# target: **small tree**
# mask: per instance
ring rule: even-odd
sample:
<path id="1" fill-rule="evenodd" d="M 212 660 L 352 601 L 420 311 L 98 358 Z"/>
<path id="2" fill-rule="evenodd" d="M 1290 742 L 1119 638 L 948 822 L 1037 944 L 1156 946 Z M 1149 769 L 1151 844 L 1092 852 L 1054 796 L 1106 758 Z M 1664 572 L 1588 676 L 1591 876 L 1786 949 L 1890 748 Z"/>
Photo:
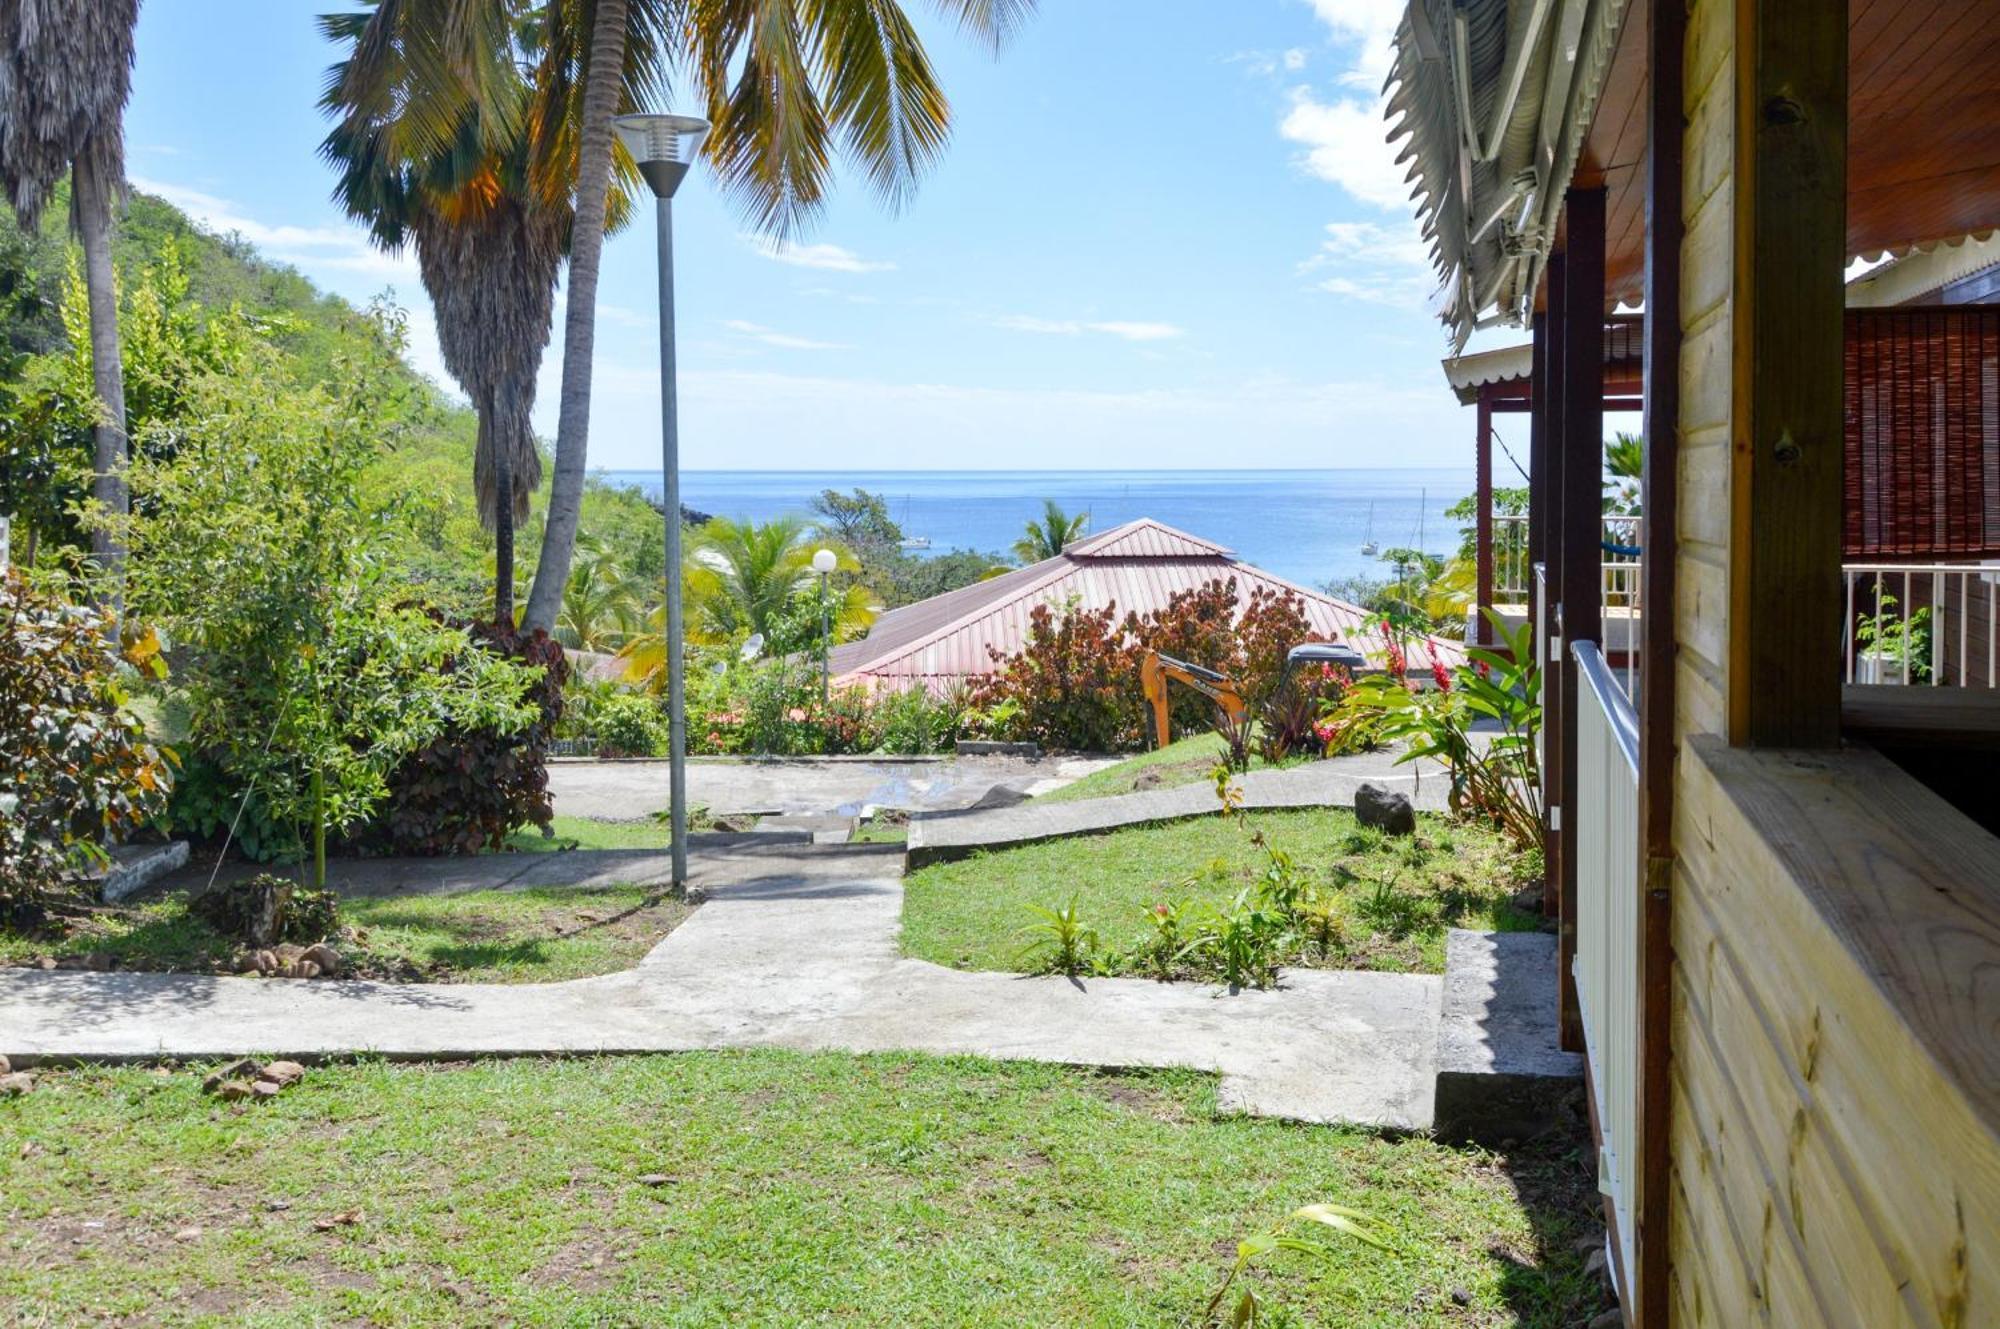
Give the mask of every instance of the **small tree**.
<path id="1" fill-rule="evenodd" d="M 95 612 L 31 587 L 17 570 L 0 571 L 0 736 L 0 912 L 0 922 L 31 920 L 68 874 L 105 862 L 104 844 L 115 843 L 164 805 L 171 775 L 165 756 L 144 738 L 143 727 L 128 706 L 123 674 L 129 673 L 107 642 L 104 622 Z M 157 669 L 157 645 L 149 640 L 134 656 Z"/>
<path id="2" fill-rule="evenodd" d="M 387 512 L 362 501 L 358 484 L 363 471 L 394 438 L 404 412 L 384 361 L 343 366 L 332 387 L 301 391 L 248 351 L 231 372 L 206 375 L 190 386 L 191 404 L 171 452 L 141 446 L 132 481 L 144 519 L 130 523 L 132 610 L 168 629 L 188 657 L 178 681 L 192 744 L 246 790 L 253 787 L 275 818 L 308 828 L 318 884 L 324 884 L 326 839 L 369 818 L 388 793 L 388 778 L 405 757 L 453 730 L 510 732 L 536 720 L 521 698 L 533 674 L 474 646 L 468 634 L 411 605 L 375 552 L 388 545 Z"/>

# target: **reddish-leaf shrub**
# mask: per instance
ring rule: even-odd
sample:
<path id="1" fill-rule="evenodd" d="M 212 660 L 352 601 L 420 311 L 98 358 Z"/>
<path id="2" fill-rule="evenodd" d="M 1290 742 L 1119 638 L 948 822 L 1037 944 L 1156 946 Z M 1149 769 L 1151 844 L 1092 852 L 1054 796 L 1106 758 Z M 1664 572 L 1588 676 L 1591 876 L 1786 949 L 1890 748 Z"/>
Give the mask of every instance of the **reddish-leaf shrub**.
<path id="1" fill-rule="evenodd" d="M 1045 603 L 1031 609 L 1028 638 L 1020 652 L 1010 658 L 988 648 L 998 669 L 977 685 L 973 704 L 987 710 L 1011 698 L 1020 707 L 1014 721 L 1015 733 L 1052 748 L 1107 751 L 1135 745 L 1142 733 L 1145 708 L 1138 681 L 1138 656 L 1116 619 L 1115 604 L 1096 611 L 1069 605 L 1059 616 Z"/>
<path id="2" fill-rule="evenodd" d="M 548 745 L 560 716 L 568 665 L 561 646 L 540 630 L 525 634 L 508 624 L 482 624 L 469 627 L 481 647 L 522 664 L 543 666 L 543 674 L 526 699 L 538 708 L 537 722 L 511 735 L 487 731 L 451 734 L 407 758 L 389 780 L 391 791 L 373 835 L 394 852 L 425 855 L 471 853 L 500 847 L 510 833 L 528 823 L 547 828 L 552 818 L 546 767 Z"/>
<path id="3" fill-rule="evenodd" d="M 142 725 L 127 707 L 116 655 L 97 613 L 32 588 L 15 570 L 0 570 L 0 921 L 33 922 L 46 894 L 58 889 L 70 873 L 103 863 L 104 846 L 118 841 L 164 807 L 172 775 L 163 754 L 145 740 Z M 149 635 L 131 661 L 157 672 L 158 645 Z"/>

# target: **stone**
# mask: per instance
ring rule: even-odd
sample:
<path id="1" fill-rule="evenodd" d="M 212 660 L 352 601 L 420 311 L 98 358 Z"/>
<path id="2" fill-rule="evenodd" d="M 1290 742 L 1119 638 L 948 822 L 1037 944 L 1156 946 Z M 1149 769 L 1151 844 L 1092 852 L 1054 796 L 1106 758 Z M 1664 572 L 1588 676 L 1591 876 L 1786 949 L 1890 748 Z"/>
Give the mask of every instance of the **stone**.
<path id="1" fill-rule="evenodd" d="M 1581 1083 L 1582 1057 L 1562 1050 L 1557 1040 L 1556 940 L 1540 933 L 1483 933 L 1452 929 L 1447 934 L 1443 998 L 1437 1035 L 1433 1125 L 1441 1138 L 1453 1144 L 1469 1140 L 1489 1147 L 1536 1138 L 1562 1119 L 1564 1104 Z"/>
<path id="2" fill-rule="evenodd" d="M 276 973 L 279 967 L 279 962 L 275 954 L 270 949 L 259 949 L 254 956 L 254 962 L 258 973 L 267 976 Z"/>
<path id="3" fill-rule="evenodd" d="M 226 1081 L 219 1085 L 215 1091 L 217 1097 L 230 1102 L 239 1101 L 250 1097 L 254 1091 L 251 1081 L 236 1079 Z"/>
<path id="4" fill-rule="evenodd" d="M 648 1173 L 635 1178 L 638 1184 L 646 1187 L 655 1188 L 669 1184 L 674 1180 L 670 1175 L 658 1173 Z"/>
<path id="5" fill-rule="evenodd" d="M 250 1092 L 256 1099 L 263 1100 L 273 1098 L 282 1092 L 283 1086 L 261 1079 L 250 1085 Z"/>
<path id="6" fill-rule="evenodd" d="M 1455 1305 L 1462 1307 L 1470 1306 L 1473 1301 L 1473 1296 L 1469 1289 L 1462 1286 L 1454 1286 L 1450 1292 L 1450 1298 Z"/>
<path id="7" fill-rule="evenodd" d="M 1371 782 L 1364 782 L 1355 789 L 1354 810 L 1358 824 L 1379 828 L 1391 835 L 1413 835 L 1416 829 L 1415 810 L 1410 798 L 1402 793 Z"/>
<path id="8" fill-rule="evenodd" d="M 1609 1294 L 1615 1291 L 1612 1275 L 1606 1250 L 1600 1246 L 1592 1251 L 1586 1259 L 1583 1270 L 1585 1277 L 1596 1281 L 1603 1291 Z"/>
<path id="9" fill-rule="evenodd" d="M 58 968 L 58 963 L 54 957 L 43 955 L 36 960 L 36 966 L 43 971 L 50 971 Z"/>
<path id="10" fill-rule="evenodd" d="M 286 1060 L 278 1060 L 269 1063 L 262 1068 L 257 1078 L 262 1081 L 267 1081 L 282 1087 L 286 1087 L 302 1079 L 305 1074 L 305 1067 L 298 1062 Z"/>
<path id="11" fill-rule="evenodd" d="M 247 1079 L 257 1074 L 259 1070 L 258 1064 L 252 1059 L 241 1058 L 216 1069 L 205 1076 L 202 1082 L 202 1092 L 212 1093 L 217 1092 L 223 1084 L 231 1081 Z"/>
<path id="12" fill-rule="evenodd" d="M 1626 1321 L 1622 1309 L 1614 1307 L 1599 1314 L 1588 1322 L 1588 1329 L 1624 1329 Z"/>
<path id="13" fill-rule="evenodd" d="M 0 1075 L 11 1073 L 11 1063 L 5 1055 L 0 1055 Z"/>
<path id="14" fill-rule="evenodd" d="M 286 976 L 301 979 L 310 979 L 320 976 L 321 971 L 320 966 L 311 960 L 299 959 L 291 962 L 286 968 Z"/>
<path id="15" fill-rule="evenodd" d="M 34 1086 L 33 1078 L 25 1072 L 12 1072 L 0 1076 L 0 1097 L 12 1097 L 24 1095 L 31 1091 Z"/>
<path id="16" fill-rule="evenodd" d="M 1164 779 L 1163 773 L 1156 769 L 1150 768 L 1141 771 L 1135 778 L 1133 784 L 1133 792 L 1155 789 L 1160 787 Z"/>
<path id="17" fill-rule="evenodd" d="M 1544 896 L 1543 886 L 1537 884 L 1516 892 L 1510 899 L 1511 906 L 1517 910 L 1525 913 L 1538 914 L 1542 911 Z"/>

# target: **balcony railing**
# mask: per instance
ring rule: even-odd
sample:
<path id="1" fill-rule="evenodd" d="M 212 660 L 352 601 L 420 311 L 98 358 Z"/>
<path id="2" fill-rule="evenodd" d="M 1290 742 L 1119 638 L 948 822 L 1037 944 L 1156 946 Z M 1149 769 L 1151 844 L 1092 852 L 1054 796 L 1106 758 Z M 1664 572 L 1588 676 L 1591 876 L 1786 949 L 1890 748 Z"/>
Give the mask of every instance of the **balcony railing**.
<path id="1" fill-rule="evenodd" d="M 1637 609 L 1642 563 L 1640 556 L 1619 551 L 1640 548 L 1641 518 L 1634 516 L 1607 516 L 1603 519 L 1601 539 L 1609 548 L 1602 550 L 1605 607 Z M 1496 514 L 1492 517 L 1494 572 L 1494 604 L 1524 603 L 1528 596 L 1531 571 L 1528 559 L 1527 516 Z"/>
<path id="2" fill-rule="evenodd" d="M 2000 620 L 1995 619 L 1996 597 L 2000 592 L 2000 565 L 1969 563 L 1894 564 L 1847 564 L 1843 569 L 1846 608 L 1843 641 L 1844 680 L 1849 683 L 1978 687 L 2000 687 Z"/>
<path id="3" fill-rule="evenodd" d="M 1633 1204 L 1639 1160 L 1637 1138 L 1638 1053 L 1641 1009 L 1638 987 L 1641 900 L 1638 846 L 1638 737 L 1635 711 L 1594 642 L 1575 642 L 1570 649 L 1578 675 L 1576 711 L 1577 803 L 1573 817 L 1566 817 L 1576 865 L 1576 944 L 1573 971 L 1600 1137 L 1599 1188 L 1615 1208 L 1623 1269 L 1632 1269 Z"/>

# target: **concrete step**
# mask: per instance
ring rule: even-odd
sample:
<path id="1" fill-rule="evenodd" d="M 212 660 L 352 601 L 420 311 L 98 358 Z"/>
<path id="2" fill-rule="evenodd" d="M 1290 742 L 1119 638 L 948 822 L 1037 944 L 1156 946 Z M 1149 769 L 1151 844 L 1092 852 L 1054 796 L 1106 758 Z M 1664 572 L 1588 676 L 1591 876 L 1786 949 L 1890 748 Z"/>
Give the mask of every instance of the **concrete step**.
<path id="1" fill-rule="evenodd" d="M 1583 1058 L 1558 1046 L 1557 938 L 1545 932 L 1485 933 L 1454 929 L 1448 935 L 1438 1042 L 1435 1128 L 1440 1138 L 1493 1144 L 1538 1136 L 1569 1107 L 1566 1100 L 1580 1096 Z"/>

